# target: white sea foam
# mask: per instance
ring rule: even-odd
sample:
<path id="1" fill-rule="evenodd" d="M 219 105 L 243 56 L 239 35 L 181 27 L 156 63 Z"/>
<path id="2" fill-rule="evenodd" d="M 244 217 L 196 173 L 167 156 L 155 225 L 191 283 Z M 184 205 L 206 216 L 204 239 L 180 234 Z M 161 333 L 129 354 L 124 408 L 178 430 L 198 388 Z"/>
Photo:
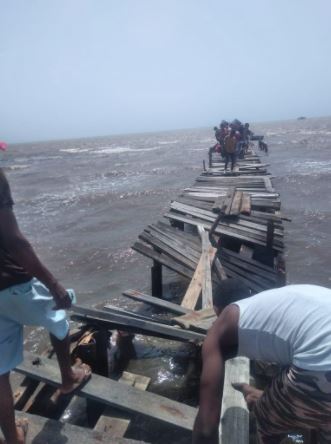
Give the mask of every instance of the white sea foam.
<path id="1" fill-rule="evenodd" d="M 176 144 L 180 141 L 176 140 L 173 140 L 175 141 L 158 141 L 158 144 L 161 145 Z"/>
<path id="2" fill-rule="evenodd" d="M 61 152 L 72 153 L 70 154 L 81 153 L 88 152 L 91 150 L 87 148 L 82 149 L 84 148 L 67 148 L 65 149 L 60 149 Z"/>
<path id="3" fill-rule="evenodd" d="M 309 160 L 305 161 L 295 161 L 291 162 L 291 165 L 301 174 L 309 174 L 316 173 L 320 174 L 325 173 L 329 173 L 331 170 L 331 160 L 329 161 L 314 161 Z"/>
<path id="4" fill-rule="evenodd" d="M 152 151 L 160 149 L 160 147 L 140 148 L 121 147 L 121 146 L 114 147 L 110 146 L 106 147 L 100 147 L 93 153 L 96 154 L 115 154 L 129 152 L 139 152 Z"/>

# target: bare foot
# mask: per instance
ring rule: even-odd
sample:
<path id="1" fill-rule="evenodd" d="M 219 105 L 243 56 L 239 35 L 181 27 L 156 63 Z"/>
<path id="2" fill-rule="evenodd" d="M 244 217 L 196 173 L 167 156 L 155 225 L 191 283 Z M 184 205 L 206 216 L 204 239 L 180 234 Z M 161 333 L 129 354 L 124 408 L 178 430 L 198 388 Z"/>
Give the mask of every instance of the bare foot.
<path id="1" fill-rule="evenodd" d="M 72 376 L 69 380 L 64 382 L 62 386 L 59 390 L 62 395 L 66 395 L 74 392 L 78 389 L 82 387 L 90 378 L 92 373 L 89 365 L 82 363 L 81 359 L 77 359 L 72 369 Z"/>
<path id="2" fill-rule="evenodd" d="M 263 393 L 263 391 L 255 388 L 249 385 L 250 384 L 240 383 L 232 383 L 232 385 L 234 389 L 239 391 L 242 393 L 247 404 L 248 409 L 251 410 L 254 408 L 255 403 L 259 400 Z"/>
<path id="3" fill-rule="evenodd" d="M 26 437 L 28 430 L 28 420 L 25 418 L 20 419 L 16 420 L 17 440 L 17 444 L 25 444 L 26 442 Z"/>

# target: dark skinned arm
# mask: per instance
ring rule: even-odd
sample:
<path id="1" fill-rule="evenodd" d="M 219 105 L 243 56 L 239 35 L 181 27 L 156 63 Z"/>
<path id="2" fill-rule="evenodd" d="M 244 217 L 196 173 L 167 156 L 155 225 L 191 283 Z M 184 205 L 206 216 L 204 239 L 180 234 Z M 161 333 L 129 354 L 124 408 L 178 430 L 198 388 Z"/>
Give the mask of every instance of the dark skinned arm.
<path id="1" fill-rule="evenodd" d="M 49 290 L 55 300 L 55 309 L 68 308 L 71 306 L 71 301 L 66 291 L 47 268 L 42 264 L 29 242 L 20 230 L 14 213 L 11 207 L 7 207 L 3 208 L 0 208 L 0 235 L 3 240 L 4 247 L 8 253 L 18 265 L 20 265 L 27 273 L 41 281 Z"/>
<path id="2" fill-rule="evenodd" d="M 238 342 L 238 330 L 239 308 L 234 305 L 229 305 L 222 313 L 209 331 L 207 336 L 204 342 L 202 351 L 203 367 L 200 382 L 200 404 L 193 431 L 193 444 L 219 444 L 219 439 L 218 430 L 221 413 L 221 406 L 223 394 L 225 359 L 229 357 L 236 350 Z"/>

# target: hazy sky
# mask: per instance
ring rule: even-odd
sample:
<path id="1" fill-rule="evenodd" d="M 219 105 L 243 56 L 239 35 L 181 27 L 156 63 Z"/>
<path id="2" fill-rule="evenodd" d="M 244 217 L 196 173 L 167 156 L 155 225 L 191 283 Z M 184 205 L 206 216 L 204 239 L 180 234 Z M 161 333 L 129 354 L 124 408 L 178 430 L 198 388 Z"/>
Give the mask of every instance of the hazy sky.
<path id="1" fill-rule="evenodd" d="M 11 142 L 99 135 L 181 128 L 213 126 L 223 118 L 238 118 L 245 121 L 258 121 L 294 118 L 301 115 L 318 116 L 331 114 L 331 29 L 330 24 L 331 0 L 74 0 L 0 0 L 0 64 L 1 68 L 0 89 L 1 106 L 0 115 L 0 139 Z"/>

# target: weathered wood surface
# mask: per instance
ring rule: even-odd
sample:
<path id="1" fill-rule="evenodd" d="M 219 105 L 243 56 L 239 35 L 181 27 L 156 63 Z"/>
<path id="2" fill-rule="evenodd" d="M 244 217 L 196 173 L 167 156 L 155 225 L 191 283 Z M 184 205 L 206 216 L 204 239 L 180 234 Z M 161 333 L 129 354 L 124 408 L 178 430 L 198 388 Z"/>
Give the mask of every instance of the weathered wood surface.
<path id="1" fill-rule="evenodd" d="M 101 444 L 148 444 L 142 441 L 120 438 L 111 438 L 108 433 L 103 433 L 74 425 L 27 413 L 16 411 L 16 418 L 25 418 L 29 421 L 29 426 L 27 435 L 26 444 Z M 0 438 L 4 438 L 3 437 L 0 430 Z"/>
<path id="2" fill-rule="evenodd" d="M 209 307 L 213 307 L 212 292 L 211 266 L 213 262 L 217 249 L 212 246 L 209 240 L 208 233 L 201 227 L 197 227 L 200 228 L 199 233 L 201 237 L 202 245 L 202 255 L 204 258 L 204 270 L 202 278 L 202 307 L 205 308 Z"/>
<path id="3" fill-rule="evenodd" d="M 216 317 L 213 307 L 208 307 L 210 308 L 205 308 L 201 310 L 196 311 L 192 311 L 192 312 L 182 316 L 172 318 L 173 322 L 187 329 L 193 329 L 202 332 L 206 334 L 208 330 L 216 319 Z"/>
<path id="4" fill-rule="evenodd" d="M 111 329 L 115 328 L 126 331 L 145 334 L 151 336 L 155 336 L 167 339 L 182 341 L 203 341 L 204 336 L 200 334 L 184 330 L 155 322 L 151 322 L 135 318 L 107 312 L 100 310 L 90 309 L 76 305 L 71 308 L 72 318 L 92 325 L 96 325 Z"/>
<path id="5" fill-rule="evenodd" d="M 121 417 L 118 416 L 118 411 L 110 407 L 106 407 L 103 413 L 99 418 L 94 428 L 94 430 L 104 433 L 107 433 L 109 437 L 114 438 L 120 438 L 124 436 L 130 424 L 130 416 L 123 417 L 123 412 Z M 119 380 L 119 382 L 123 383 L 136 388 L 140 390 L 146 390 L 151 380 L 150 378 L 145 376 L 139 375 L 124 371 Z"/>
<path id="6" fill-rule="evenodd" d="M 244 383 L 249 383 L 249 360 L 246 358 L 239 357 L 227 361 L 225 367 L 225 373 L 224 388 L 222 406 L 221 419 L 219 428 L 220 444 L 228 444 L 232 443 L 241 444 L 248 444 L 249 440 L 249 414 L 243 395 L 239 392 L 233 389 L 231 384 L 235 382 Z"/>
<path id="7" fill-rule="evenodd" d="M 184 307 L 191 310 L 195 309 L 197 303 L 202 290 L 202 279 L 204 271 L 205 257 L 202 255 L 200 259 L 191 281 L 187 289 L 181 304 Z"/>
<path id="8" fill-rule="evenodd" d="M 135 242 L 132 248 L 134 250 L 149 258 L 157 261 L 171 270 L 176 272 L 186 278 L 191 279 L 193 274 L 193 270 L 176 262 L 176 261 L 163 254 L 162 254 L 147 246 L 141 242 Z"/>
<path id="9" fill-rule="evenodd" d="M 146 315 L 144 315 L 138 312 L 134 312 L 129 310 L 114 306 L 114 305 L 108 303 L 104 305 L 102 312 L 105 311 L 110 314 L 121 315 L 126 316 L 131 318 L 143 320 L 149 323 L 150 322 L 158 323 L 166 325 L 169 325 L 169 321 L 168 321 L 164 319 L 160 319 L 157 317 L 153 317 Z"/>
<path id="10" fill-rule="evenodd" d="M 171 312 L 176 313 L 182 315 L 192 312 L 190 310 L 180 305 L 158 298 L 148 295 L 137 290 L 128 290 L 123 292 L 123 295 L 131 298 L 138 301 L 153 305 Z"/>
<path id="11" fill-rule="evenodd" d="M 239 225 L 234 227 L 234 224 L 226 226 L 225 224 L 220 224 L 215 231 L 216 234 L 221 235 L 225 235 L 244 241 L 252 243 L 257 245 L 266 246 L 266 240 L 263 234 L 249 232 L 245 229 L 243 230 Z M 206 230 L 210 230 L 212 224 L 200 218 L 191 218 L 174 213 L 169 212 L 164 215 L 168 219 L 174 220 L 181 221 L 194 226 L 202 225 Z M 278 251 L 283 251 L 284 247 L 282 242 L 275 238 L 275 242 L 273 248 Z"/>
<path id="12" fill-rule="evenodd" d="M 196 409 L 180 403 L 152 393 L 144 391 L 98 375 L 93 374 L 91 379 L 76 393 L 79 395 L 125 411 L 133 413 L 138 413 L 187 430 L 192 430 L 194 421 L 196 414 Z M 46 358 L 42 358 L 26 351 L 24 357 L 24 362 L 15 369 L 17 371 L 37 380 L 56 386 L 59 386 L 61 382 L 60 372 L 56 363 Z M 40 364 L 34 365 L 35 359 L 39 359 Z"/>

